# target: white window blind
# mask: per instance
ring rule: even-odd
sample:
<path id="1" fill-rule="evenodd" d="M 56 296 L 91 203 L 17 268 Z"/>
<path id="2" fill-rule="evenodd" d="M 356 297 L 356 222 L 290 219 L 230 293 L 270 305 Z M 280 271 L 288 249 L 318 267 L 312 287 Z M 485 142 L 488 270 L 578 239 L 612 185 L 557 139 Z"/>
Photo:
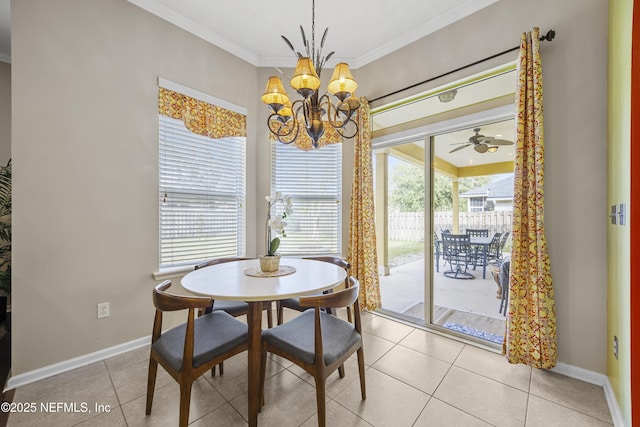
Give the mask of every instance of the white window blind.
<path id="1" fill-rule="evenodd" d="M 245 251 L 245 171 L 246 137 L 229 137 L 216 140 L 193 133 L 186 129 L 182 121 L 159 115 L 160 173 L 159 203 L 160 209 L 160 269 L 196 264 L 212 258 L 242 255 Z"/>
<path id="2" fill-rule="evenodd" d="M 279 191 L 291 197 L 292 201 L 293 214 L 285 219 L 287 237 L 282 239 L 278 252 L 283 255 L 301 255 L 340 254 L 342 250 L 341 227 L 341 207 L 342 144 L 333 144 L 317 150 L 305 151 L 273 141 L 272 146 L 272 192 Z"/>

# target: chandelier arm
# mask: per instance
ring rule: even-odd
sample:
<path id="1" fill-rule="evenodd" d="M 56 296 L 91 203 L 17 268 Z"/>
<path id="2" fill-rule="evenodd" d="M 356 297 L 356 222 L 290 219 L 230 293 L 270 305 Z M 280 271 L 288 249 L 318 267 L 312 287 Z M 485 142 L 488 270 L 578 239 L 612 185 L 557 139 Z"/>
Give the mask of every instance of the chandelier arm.
<path id="1" fill-rule="evenodd" d="M 352 119 L 349 119 L 345 125 L 340 128 L 336 128 L 336 131 L 344 138 L 350 139 L 354 137 L 358 134 L 359 127 L 356 121 Z M 353 134 L 349 135 L 346 135 L 345 132 L 346 124 L 350 123 L 349 122 L 353 123 L 355 128 Z"/>
<path id="2" fill-rule="evenodd" d="M 296 124 L 295 128 L 295 132 L 293 136 L 287 141 L 288 140 L 284 140 L 279 136 L 277 136 L 277 140 L 281 143 L 285 144 L 286 145 L 290 144 L 296 141 L 296 140 L 298 136 L 299 128 Z"/>
<path id="3" fill-rule="evenodd" d="M 308 99 L 302 101 L 302 105 L 301 106 L 303 111 L 304 123 L 305 127 L 308 128 L 310 127 L 309 117 L 311 116 L 311 101 Z"/>
<path id="4" fill-rule="evenodd" d="M 267 124 L 270 132 L 280 140 L 281 137 L 286 137 L 292 134 L 294 128 L 297 128 L 296 124 L 295 116 L 291 126 L 289 126 L 279 120 L 279 115 L 276 113 L 272 113 L 267 119 Z M 284 128 L 284 132 L 280 131 Z"/>
<path id="5" fill-rule="evenodd" d="M 332 104 L 330 98 L 325 94 L 320 98 L 325 100 L 327 104 L 327 121 L 333 128 L 337 129 L 341 129 L 345 127 L 351 119 L 352 111 L 351 109 L 347 110 L 347 114 L 345 120 L 341 120 L 337 117 L 340 111 L 337 107 Z M 342 104 L 341 101 L 338 106 Z"/>

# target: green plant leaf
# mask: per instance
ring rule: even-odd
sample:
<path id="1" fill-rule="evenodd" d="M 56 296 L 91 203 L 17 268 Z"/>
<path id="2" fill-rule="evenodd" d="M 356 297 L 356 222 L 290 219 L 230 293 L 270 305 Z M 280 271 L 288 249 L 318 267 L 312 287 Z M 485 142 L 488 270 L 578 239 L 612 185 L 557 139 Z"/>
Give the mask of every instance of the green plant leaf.
<path id="1" fill-rule="evenodd" d="M 270 242 L 270 245 L 269 250 L 267 255 L 271 256 L 275 255 L 276 252 L 279 247 L 280 243 L 280 239 L 277 237 Z"/>

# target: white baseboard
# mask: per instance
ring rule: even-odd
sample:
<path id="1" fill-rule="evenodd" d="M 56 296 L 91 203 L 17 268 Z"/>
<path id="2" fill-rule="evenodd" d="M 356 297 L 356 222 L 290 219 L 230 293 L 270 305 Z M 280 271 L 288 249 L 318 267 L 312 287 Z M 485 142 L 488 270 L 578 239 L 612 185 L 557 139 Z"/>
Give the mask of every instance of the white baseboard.
<path id="1" fill-rule="evenodd" d="M 612 417 L 614 427 L 626 427 L 622 414 L 609 379 L 606 375 L 574 366 L 562 363 L 557 363 L 556 367 L 550 370 L 556 373 L 603 387 L 606 400 Z"/>
<path id="2" fill-rule="evenodd" d="M 118 355 L 147 345 L 151 342 L 151 337 L 149 336 L 124 343 L 92 353 L 47 366 L 35 370 L 12 376 L 8 380 L 5 390 L 13 389 L 31 383 L 65 372 Z"/>

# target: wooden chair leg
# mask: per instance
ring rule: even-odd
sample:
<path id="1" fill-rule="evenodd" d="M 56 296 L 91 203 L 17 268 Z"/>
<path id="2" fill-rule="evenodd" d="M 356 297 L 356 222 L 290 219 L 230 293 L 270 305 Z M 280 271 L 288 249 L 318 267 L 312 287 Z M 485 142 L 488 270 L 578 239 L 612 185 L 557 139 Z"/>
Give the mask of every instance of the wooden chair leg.
<path id="1" fill-rule="evenodd" d="M 282 325 L 283 321 L 283 308 L 279 300 L 276 303 L 277 319 L 277 323 L 278 325 Z"/>
<path id="2" fill-rule="evenodd" d="M 344 378 L 345 377 L 345 373 L 344 364 L 343 364 L 338 367 L 339 376 L 340 378 Z"/>
<path id="3" fill-rule="evenodd" d="M 267 318 L 268 328 L 272 328 L 273 326 L 273 319 L 272 306 L 271 302 L 268 303 Z"/>
<path id="4" fill-rule="evenodd" d="M 189 414 L 190 404 L 190 399 L 192 384 L 191 382 L 188 383 L 184 382 L 180 384 L 180 399 L 179 422 L 179 427 L 187 427 L 188 425 Z"/>
<path id="5" fill-rule="evenodd" d="M 357 350 L 358 365 L 360 381 L 361 391 L 362 400 L 366 400 L 366 394 L 365 373 L 364 352 L 362 348 Z"/>
<path id="6" fill-rule="evenodd" d="M 260 375 L 259 392 L 260 411 L 262 406 L 264 406 L 265 400 L 264 391 L 264 387 L 266 376 L 266 372 L 267 352 L 266 345 L 262 344 L 261 354 Z"/>
<path id="7" fill-rule="evenodd" d="M 157 369 L 158 364 L 156 360 L 150 358 L 148 374 L 147 398 L 146 403 L 146 415 L 150 415 L 153 401 L 155 385 L 156 381 Z"/>
<path id="8" fill-rule="evenodd" d="M 326 427 L 326 405 L 325 378 L 316 378 L 316 394 L 317 400 L 318 422 L 318 427 Z"/>
<path id="9" fill-rule="evenodd" d="M 223 363 L 225 362 L 220 362 L 218 365 L 214 366 L 211 370 L 211 376 L 214 377 L 215 377 L 216 373 L 216 366 L 218 367 L 219 375 L 222 376 L 223 374 Z"/>

